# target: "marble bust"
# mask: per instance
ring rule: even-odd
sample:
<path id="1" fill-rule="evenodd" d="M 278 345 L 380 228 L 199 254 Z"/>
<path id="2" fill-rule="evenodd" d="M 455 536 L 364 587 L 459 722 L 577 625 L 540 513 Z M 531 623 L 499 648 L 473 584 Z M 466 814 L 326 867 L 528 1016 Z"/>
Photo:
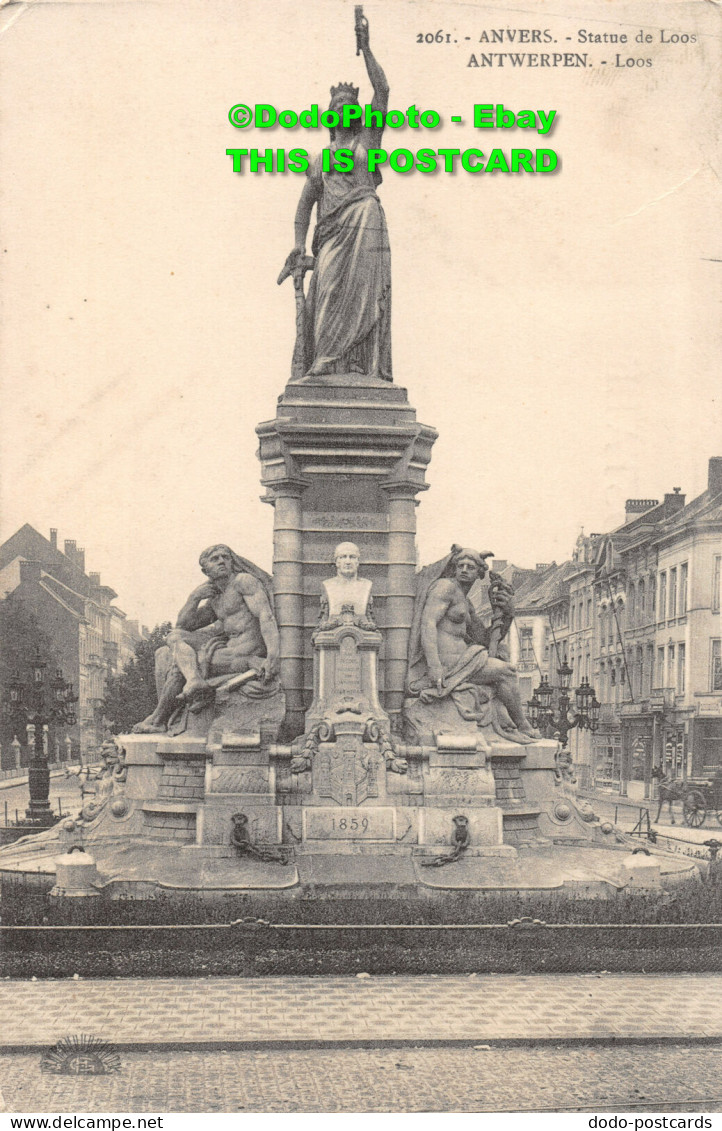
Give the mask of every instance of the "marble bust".
<path id="1" fill-rule="evenodd" d="M 354 543 L 345 542 L 335 546 L 334 559 L 337 575 L 324 581 L 321 599 L 321 623 L 337 620 L 342 613 L 352 610 L 355 619 L 363 622 L 372 621 L 372 599 L 371 595 L 372 583 L 369 579 L 359 578 L 358 573 L 360 561 L 360 550 Z"/>

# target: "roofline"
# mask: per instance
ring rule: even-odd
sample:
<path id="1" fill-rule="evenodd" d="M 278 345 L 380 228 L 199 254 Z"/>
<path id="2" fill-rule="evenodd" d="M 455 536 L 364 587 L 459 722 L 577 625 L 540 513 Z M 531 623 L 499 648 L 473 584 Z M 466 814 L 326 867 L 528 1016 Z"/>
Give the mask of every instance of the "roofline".
<path id="1" fill-rule="evenodd" d="M 84 615 L 79 613 L 64 601 L 61 597 L 45 584 L 42 577 L 41 578 L 38 583 L 41 588 L 74 617 L 80 622 L 86 622 Z M 47 574 L 44 576 L 52 576 Z"/>

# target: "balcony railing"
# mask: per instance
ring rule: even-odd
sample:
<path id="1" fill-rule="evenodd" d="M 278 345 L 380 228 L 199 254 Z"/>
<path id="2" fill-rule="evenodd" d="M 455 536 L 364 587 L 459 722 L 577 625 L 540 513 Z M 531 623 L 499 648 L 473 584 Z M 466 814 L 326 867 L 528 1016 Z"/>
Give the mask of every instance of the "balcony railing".
<path id="1" fill-rule="evenodd" d="M 600 711 L 600 724 L 601 726 L 614 724 L 618 722 L 618 708 L 615 704 L 602 704 Z"/>
<path id="2" fill-rule="evenodd" d="M 652 710 L 651 705 L 651 700 L 646 697 L 633 702 L 630 700 L 625 700 L 620 706 L 620 714 L 625 717 L 637 716 L 641 714 L 647 714 Z"/>
<path id="3" fill-rule="evenodd" d="M 653 688 L 651 692 L 650 701 L 650 709 L 653 711 L 660 711 L 674 708 L 676 691 L 674 688 L 667 687 L 663 688 Z"/>

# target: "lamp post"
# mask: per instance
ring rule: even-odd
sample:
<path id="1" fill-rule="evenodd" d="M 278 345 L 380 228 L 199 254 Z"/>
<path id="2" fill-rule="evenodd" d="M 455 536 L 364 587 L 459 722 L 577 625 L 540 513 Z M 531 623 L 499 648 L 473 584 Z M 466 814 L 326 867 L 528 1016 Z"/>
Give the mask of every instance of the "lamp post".
<path id="1" fill-rule="evenodd" d="M 601 705 L 597 699 L 595 690 L 586 677 L 582 679 L 580 685 L 574 692 L 576 712 L 570 717 L 569 711 L 571 704 L 570 685 L 573 672 L 565 657 L 561 666 L 557 671 L 559 678 L 559 687 L 553 687 L 544 676 L 535 691 L 532 699 L 528 701 L 529 720 L 549 738 L 558 733 L 562 748 L 566 747 L 570 730 L 576 727 L 589 730 L 593 733 L 597 730 Z M 553 705 L 555 695 L 557 696 L 558 710 Z"/>
<path id="2" fill-rule="evenodd" d="M 78 697 L 73 693 L 72 685 L 65 681 L 59 668 L 50 682 L 46 678 L 47 665 L 37 654 L 31 665 L 32 677 L 28 685 L 17 672 L 9 686 L 9 693 L 2 703 L 3 714 L 9 719 L 27 728 L 32 744 L 32 754 L 28 772 L 29 798 L 25 824 L 46 828 L 54 823 L 49 798 L 50 780 L 46 734 L 51 722 L 58 726 L 74 726 L 76 722 L 74 707 Z"/>

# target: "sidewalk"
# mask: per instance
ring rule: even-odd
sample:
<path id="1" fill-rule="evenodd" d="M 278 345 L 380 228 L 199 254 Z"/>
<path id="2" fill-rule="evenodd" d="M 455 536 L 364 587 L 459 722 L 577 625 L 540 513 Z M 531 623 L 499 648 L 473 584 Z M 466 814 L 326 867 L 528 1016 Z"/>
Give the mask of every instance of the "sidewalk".
<path id="1" fill-rule="evenodd" d="M 579 788 L 579 796 L 592 801 L 628 808 L 635 810 L 649 808 L 650 813 L 655 811 L 659 801 L 648 799 L 637 799 L 626 796 L 622 796 L 616 792 L 597 789 L 587 789 Z"/>
<path id="2" fill-rule="evenodd" d="M 579 797 L 589 801 L 601 819 L 614 819 L 615 808 L 618 812 L 618 824 L 625 831 L 629 831 L 636 825 L 642 811 L 649 810 L 651 828 L 657 831 L 658 837 L 680 845 L 698 845 L 703 846 L 705 841 L 712 839 L 722 840 L 722 826 L 718 821 L 714 812 L 709 812 L 703 825 L 698 828 L 689 827 L 684 823 L 681 806 L 678 802 L 675 807 L 675 824 L 671 823 L 668 807 L 664 808 L 659 821 L 655 820 L 658 807 L 658 800 L 648 800 L 640 801 L 599 790 L 579 790 Z M 707 849 L 701 848 L 701 854 L 705 859 L 708 855 Z M 687 854 L 700 855 L 694 849 Z M 662 848 L 670 846 L 658 842 Z"/>
<path id="3" fill-rule="evenodd" d="M 28 770 L 26 766 L 21 770 L 16 772 L 5 771 L 11 776 L 3 776 L 0 780 L 0 790 L 14 788 L 28 783 Z M 65 776 L 65 764 L 58 767 L 50 769 L 50 778 L 52 779 Z"/>
<path id="4" fill-rule="evenodd" d="M 124 1048 L 252 1048 L 405 1045 L 472 1045 L 491 1042 L 648 1041 L 670 1040 L 717 1041 L 722 1039 L 722 975 L 573 975 L 537 976 L 301 977 L 20 981 L 6 981 L 0 989 L 0 1050 L 17 1051 L 52 1045 L 68 1035 L 91 1034 Z"/>

